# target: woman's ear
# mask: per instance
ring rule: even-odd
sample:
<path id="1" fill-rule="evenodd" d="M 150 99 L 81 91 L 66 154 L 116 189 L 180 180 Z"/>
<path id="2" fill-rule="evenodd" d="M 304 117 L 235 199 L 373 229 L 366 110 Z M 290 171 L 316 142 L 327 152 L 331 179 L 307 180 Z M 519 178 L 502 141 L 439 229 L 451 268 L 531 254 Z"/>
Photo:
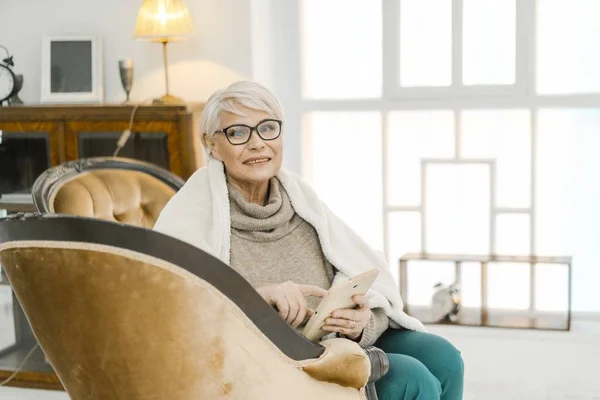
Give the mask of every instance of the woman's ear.
<path id="1" fill-rule="evenodd" d="M 216 141 L 212 138 L 207 138 L 206 141 L 209 150 L 212 157 L 219 161 L 223 161 L 223 160 L 216 145 Z"/>

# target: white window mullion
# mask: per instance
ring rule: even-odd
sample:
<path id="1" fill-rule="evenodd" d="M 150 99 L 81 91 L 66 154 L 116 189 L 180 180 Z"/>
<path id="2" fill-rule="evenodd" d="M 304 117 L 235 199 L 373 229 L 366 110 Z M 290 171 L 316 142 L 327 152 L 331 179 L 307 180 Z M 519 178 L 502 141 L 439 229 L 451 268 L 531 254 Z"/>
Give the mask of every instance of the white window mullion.
<path id="1" fill-rule="evenodd" d="M 399 73 L 400 67 L 399 63 L 400 57 L 400 29 L 399 25 L 400 5 L 400 0 L 383 0 L 382 7 L 382 73 L 382 85 L 383 83 L 382 94 L 383 98 L 389 98 L 393 96 L 400 84 Z"/>
<path id="2" fill-rule="evenodd" d="M 382 148 L 381 158 L 382 164 L 382 205 L 383 227 L 383 248 L 385 256 L 388 261 L 388 263 L 392 261 L 388 259 L 390 254 L 389 243 L 389 221 L 388 219 L 389 215 L 388 208 L 389 210 L 388 191 L 388 147 L 389 125 L 389 116 L 387 112 L 382 112 L 381 130 L 382 138 L 381 144 Z M 384 82 L 385 80 L 385 74 L 384 76 Z"/>
<path id="3" fill-rule="evenodd" d="M 516 62 L 516 84 L 519 89 L 519 93 L 523 94 L 528 97 L 533 97 L 536 93 L 536 4 L 536 0 L 518 0 L 517 3 Z"/>
<path id="4" fill-rule="evenodd" d="M 531 108 L 531 130 L 530 141 L 531 153 L 530 160 L 531 164 L 530 168 L 531 172 L 530 195 L 530 247 L 530 254 L 536 254 L 536 209 L 537 163 L 537 133 L 538 108 Z M 536 304 L 536 265 L 530 265 L 530 302 L 530 311 L 535 311 L 537 307 Z M 532 87 L 535 87 L 535 82 L 531 81 Z"/>
<path id="5" fill-rule="evenodd" d="M 600 108 L 600 94 L 595 94 L 567 95 L 550 95 L 530 97 L 523 95 L 508 97 L 490 97 L 482 98 L 470 96 L 465 96 L 457 98 L 446 98 L 442 97 L 425 99 L 405 99 L 401 101 L 392 99 L 368 99 L 346 100 L 304 100 L 300 106 L 303 112 L 312 111 L 357 111 L 426 110 L 449 109 L 484 109 L 529 108 L 533 107 L 548 108 Z"/>
<path id="6" fill-rule="evenodd" d="M 455 159 L 462 159 L 462 111 L 459 107 L 454 107 L 453 112 L 454 110 L 454 125 L 455 147 Z"/>
<path id="7" fill-rule="evenodd" d="M 517 57 L 516 82 L 525 96 L 530 99 L 536 99 L 536 41 L 537 29 L 536 0 L 522 0 L 517 2 L 517 33 L 516 37 L 517 43 Z M 530 254 L 536 254 L 536 203 L 537 169 L 537 129 L 538 107 L 532 107 L 530 115 L 531 120 L 530 145 L 530 215 L 530 227 L 529 231 L 530 237 Z M 536 299 L 536 265 L 531 263 L 529 273 L 529 281 L 530 285 L 529 292 L 529 312 L 535 312 L 537 308 Z"/>
<path id="8" fill-rule="evenodd" d="M 463 88 L 462 68 L 463 60 L 463 40 L 462 36 L 463 30 L 463 0 L 453 0 L 452 9 L 452 88 L 460 90 Z"/>

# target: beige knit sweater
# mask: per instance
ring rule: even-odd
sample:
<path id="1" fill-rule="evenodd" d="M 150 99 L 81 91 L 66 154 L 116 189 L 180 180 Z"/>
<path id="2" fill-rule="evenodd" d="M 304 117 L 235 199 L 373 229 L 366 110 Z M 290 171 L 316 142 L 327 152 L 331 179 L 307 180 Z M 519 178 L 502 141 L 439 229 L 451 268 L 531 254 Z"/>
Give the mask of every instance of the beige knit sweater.
<path id="1" fill-rule="evenodd" d="M 248 202 L 243 195 L 232 186 L 228 184 L 231 218 L 231 247 L 230 264 L 256 288 L 288 281 L 317 286 L 327 290 L 331 287 L 332 281 L 336 271 L 323 254 L 317 233 L 313 227 L 297 215 L 293 209 L 287 194 L 276 178 L 271 178 L 267 204 L 263 206 Z M 369 323 L 366 327 L 359 343 L 363 347 L 372 345 L 389 326 L 389 321 L 382 309 L 374 309 Z M 307 300 L 311 308 L 316 308 L 320 299 L 312 297 Z"/>

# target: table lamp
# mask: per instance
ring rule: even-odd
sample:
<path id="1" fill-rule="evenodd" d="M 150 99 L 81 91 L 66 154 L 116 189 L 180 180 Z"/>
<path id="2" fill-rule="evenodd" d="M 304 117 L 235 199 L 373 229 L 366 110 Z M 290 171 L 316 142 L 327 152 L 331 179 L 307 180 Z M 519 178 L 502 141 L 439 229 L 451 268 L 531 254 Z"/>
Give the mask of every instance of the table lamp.
<path id="1" fill-rule="evenodd" d="M 188 37 L 193 31 L 193 26 L 187 6 L 182 3 L 181 0 L 144 0 L 142 5 L 138 12 L 136 26 L 135 25 L 134 37 L 139 40 L 147 40 L 163 44 L 163 55 L 166 89 L 166 95 L 154 100 L 154 103 L 165 104 L 183 104 L 183 100 L 177 97 L 170 95 L 169 90 L 168 65 L 167 58 L 167 42 L 176 41 Z"/>

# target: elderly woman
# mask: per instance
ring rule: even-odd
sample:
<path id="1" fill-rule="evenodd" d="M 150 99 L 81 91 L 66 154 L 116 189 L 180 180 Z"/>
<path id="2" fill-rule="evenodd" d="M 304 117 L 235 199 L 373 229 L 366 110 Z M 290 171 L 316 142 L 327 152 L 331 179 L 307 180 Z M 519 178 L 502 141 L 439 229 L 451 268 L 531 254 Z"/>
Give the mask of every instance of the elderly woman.
<path id="1" fill-rule="evenodd" d="M 283 111 L 277 99 L 264 86 L 251 82 L 238 82 L 214 93 L 207 102 L 200 123 L 202 140 L 210 155 L 207 167 L 199 169 L 165 207 L 156 224 L 155 229 L 188 242 L 219 258 L 245 277 L 267 302 L 277 309 L 282 318 L 297 330 L 302 326 L 335 280 L 377 267 L 381 273 L 366 296 L 355 296 L 356 308 L 335 310 L 322 329 L 357 342 L 363 347 L 374 345 L 388 353 L 391 370 L 376 384 L 380 399 L 434 399 L 457 400 L 462 398 L 463 382 L 463 363 L 459 352 L 448 342 L 440 337 L 424 332 L 423 324 L 402 312 L 403 304 L 386 262 L 325 206 L 311 188 L 297 176 L 282 168 L 284 121 Z"/>

